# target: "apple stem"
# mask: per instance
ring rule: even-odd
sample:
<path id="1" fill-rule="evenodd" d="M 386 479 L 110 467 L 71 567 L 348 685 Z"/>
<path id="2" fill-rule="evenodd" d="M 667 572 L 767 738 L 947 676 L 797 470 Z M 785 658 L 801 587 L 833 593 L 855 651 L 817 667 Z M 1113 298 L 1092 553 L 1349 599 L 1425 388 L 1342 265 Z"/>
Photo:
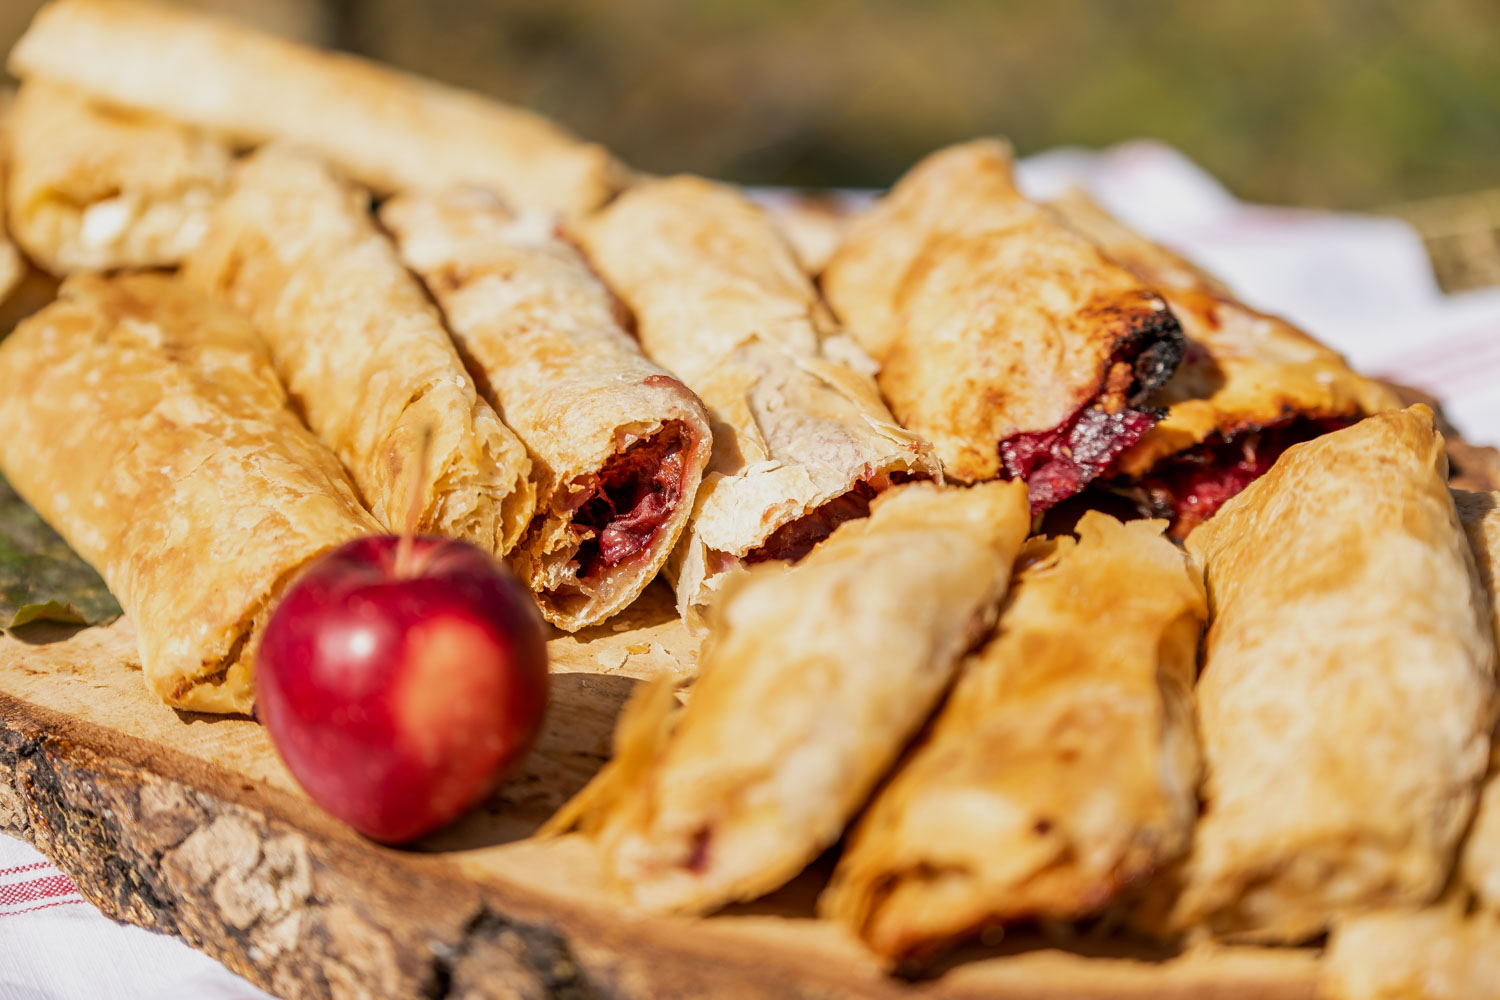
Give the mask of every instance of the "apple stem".
<path id="1" fill-rule="evenodd" d="M 417 533 L 422 509 L 423 491 L 422 487 L 429 458 L 433 431 L 430 425 L 423 430 L 410 490 L 410 500 L 395 555 L 394 575 L 399 579 L 413 577 L 419 574 L 420 567 L 414 564 L 413 554 L 414 540 Z"/>

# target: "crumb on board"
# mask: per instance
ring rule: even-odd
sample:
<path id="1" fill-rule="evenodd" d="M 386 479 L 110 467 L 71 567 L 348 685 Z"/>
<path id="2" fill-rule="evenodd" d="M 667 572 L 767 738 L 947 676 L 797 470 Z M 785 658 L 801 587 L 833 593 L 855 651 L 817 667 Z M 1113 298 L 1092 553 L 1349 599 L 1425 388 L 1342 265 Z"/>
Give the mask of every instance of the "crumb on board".
<path id="1" fill-rule="evenodd" d="M 618 670 L 623 666 L 628 657 L 626 650 L 616 647 L 600 650 L 596 656 L 596 662 L 604 669 L 608 671 Z"/>

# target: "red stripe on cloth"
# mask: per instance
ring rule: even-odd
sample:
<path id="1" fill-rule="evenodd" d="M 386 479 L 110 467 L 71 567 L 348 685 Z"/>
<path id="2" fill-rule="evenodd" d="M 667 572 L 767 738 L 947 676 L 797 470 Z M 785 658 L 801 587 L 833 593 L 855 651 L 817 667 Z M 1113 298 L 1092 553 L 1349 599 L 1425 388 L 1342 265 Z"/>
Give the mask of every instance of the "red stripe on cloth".
<path id="1" fill-rule="evenodd" d="M 65 899 L 24 908 L 23 909 L 0 912 L 0 918 L 19 915 L 60 906 L 83 904 L 87 901 L 80 896 L 72 899 Z"/>
<path id="2" fill-rule="evenodd" d="M 1445 402 L 1473 393 L 1492 391 L 1500 377 L 1500 350 L 1491 354 L 1473 357 L 1462 370 L 1443 373 L 1419 372 L 1383 365 L 1375 376 L 1420 389 Z"/>
<path id="3" fill-rule="evenodd" d="M 37 862 L 30 864 L 8 868 L 0 868 L 0 877 L 31 871 L 53 867 L 50 862 Z"/>
<path id="4" fill-rule="evenodd" d="M 76 893 L 76 887 L 72 881 L 65 876 L 60 875 L 48 876 L 12 885 L 0 886 L 0 907 L 8 907 Z"/>
<path id="5" fill-rule="evenodd" d="M 1444 337 L 1438 343 L 1427 345 L 1386 360 L 1379 366 L 1385 376 L 1406 382 L 1435 384 L 1455 379 L 1471 378 L 1476 371 L 1487 371 L 1500 356 L 1500 330 L 1493 328 L 1480 328 L 1459 335 Z"/>

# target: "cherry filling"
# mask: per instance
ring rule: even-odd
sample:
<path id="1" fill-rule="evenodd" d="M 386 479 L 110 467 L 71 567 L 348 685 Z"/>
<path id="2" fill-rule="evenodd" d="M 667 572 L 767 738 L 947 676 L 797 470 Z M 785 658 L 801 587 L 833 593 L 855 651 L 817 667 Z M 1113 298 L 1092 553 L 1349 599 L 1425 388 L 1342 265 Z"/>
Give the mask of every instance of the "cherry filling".
<path id="1" fill-rule="evenodd" d="M 636 443 L 612 458 L 597 472 L 591 489 L 574 514 L 572 524 L 593 530 L 593 535 L 581 543 L 575 558 L 579 566 L 578 578 L 583 579 L 618 564 L 650 546 L 656 535 L 678 506 L 682 495 L 684 435 L 676 424 L 647 439 Z"/>
<path id="2" fill-rule="evenodd" d="M 1000 444 L 1001 459 L 1008 479 L 1022 478 L 1028 484 L 1032 513 L 1039 513 L 1075 494 L 1101 473 L 1113 459 L 1141 438 L 1162 417 L 1162 411 L 1126 408 L 1112 414 L 1091 405 L 1076 412 L 1068 421 L 1051 431 L 1013 436 Z"/>
<path id="3" fill-rule="evenodd" d="M 1102 390 L 1061 424 L 1049 430 L 1018 434 L 1001 441 L 999 448 L 1003 478 L 1027 481 L 1032 512 L 1038 514 L 1076 493 L 1105 470 L 1111 461 L 1136 442 L 1165 414 L 1164 410 L 1139 406 L 1149 394 L 1171 377 L 1182 357 L 1185 343 L 1174 316 L 1164 311 L 1154 325 L 1140 331 L 1118 349 L 1110 361 Z"/>
<path id="4" fill-rule="evenodd" d="M 804 557 L 821 541 L 826 538 L 843 522 L 869 516 L 871 502 L 878 493 L 868 482 L 859 482 L 850 490 L 797 519 L 783 525 L 774 531 L 761 546 L 749 552 L 743 559 L 747 564 L 773 560 L 785 560 L 794 562 Z"/>
<path id="5" fill-rule="evenodd" d="M 1192 528 L 1212 517 L 1220 507 L 1265 473 L 1289 447 L 1350 425 L 1352 418 L 1318 418 L 1298 417 L 1274 424 L 1244 430 L 1227 435 L 1215 434 L 1197 446 L 1160 462 L 1137 481 L 1154 515 L 1172 518 L 1172 537 L 1183 538 Z"/>

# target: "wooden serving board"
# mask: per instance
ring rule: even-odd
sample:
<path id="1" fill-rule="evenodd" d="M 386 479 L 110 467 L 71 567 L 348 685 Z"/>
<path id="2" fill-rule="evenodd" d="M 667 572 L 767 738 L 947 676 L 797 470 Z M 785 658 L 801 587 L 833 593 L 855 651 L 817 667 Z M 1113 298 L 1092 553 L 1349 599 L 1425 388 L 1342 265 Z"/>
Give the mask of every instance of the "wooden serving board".
<path id="1" fill-rule="evenodd" d="M 733 997 L 1128 998 L 1310 998 L 1317 994 L 1317 951 L 1308 949 L 1211 948 L 1160 954 L 1089 931 L 1071 939 L 1023 934 L 962 953 L 920 983 L 891 978 L 842 928 L 813 918 L 813 903 L 827 868 L 819 864 L 773 897 L 698 921 L 630 914 L 610 894 L 588 842 L 575 835 L 542 843 L 527 836 L 606 761 L 617 710 L 640 679 L 692 672 L 698 646 L 675 619 L 667 592 L 658 583 L 626 614 L 606 626 L 551 640 L 552 704 L 546 729 L 524 772 L 458 826 L 409 850 L 373 845 L 322 813 L 295 785 L 258 725 L 249 720 L 177 712 L 158 704 L 141 679 L 131 623 L 75 631 L 47 624 L 0 636 L 0 830 L 30 840 L 72 878 L 86 897 L 111 917 L 179 937 L 281 997 Z M 1494 488 L 1494 453 L 1486 449 L 1454 450 L 1469 488 Z"/>
<path id="2" fill-rule="evenodd" d="M 157 703 L 141 679 L 130 623 L 69 633 L 60 628 L 0 638 L 0 830 L 29 839 L 71 876 L 88 899 L 112 917 L 179 936 L 250 980 L 282 997 L 834 997 L 923 995 L 937 997 L 1307 997 L 1313 995 L 1314 955 L 1306 950 L 1230 950 L 1173 957 L 1120 952 L 1101 941 L 1079 941 L 1072 950 L 1029 940 L 964 958 L 934 980 L 914 986 L 885 976 L 853 939 L 811 914 L 819 879 L 811 873 L 770 899 L 698 922 L 629 915 L 610 899 L 588 843 L 577 836 L 541 843 L 524 839 L 606 760 L 616 711 L 640 678 L 691 671 L 697 646 L 676 620 L 666 590 L 654 586 L 622 622 L 552 641 L 553 701 L 546 730 L 525 771 L 460 826 L 407 851 L 375 846 L 323 814 L 296 786 L 258 725 L 248 720 L 176 712 Z"/>

